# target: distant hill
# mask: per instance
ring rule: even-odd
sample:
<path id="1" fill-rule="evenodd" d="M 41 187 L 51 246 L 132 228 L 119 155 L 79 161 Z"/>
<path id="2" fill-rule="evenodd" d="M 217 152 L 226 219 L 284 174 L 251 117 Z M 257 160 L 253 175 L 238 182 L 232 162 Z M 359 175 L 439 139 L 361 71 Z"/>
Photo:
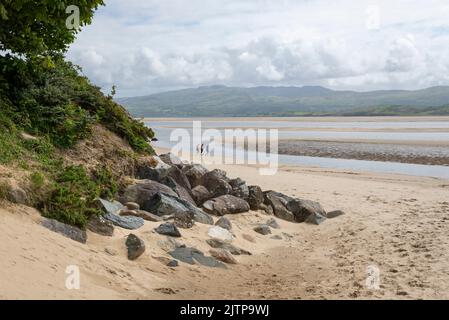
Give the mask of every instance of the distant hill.
<path id="1" fill-rule="evenodd" d="M 228 116 L 281 116 L 336 115 L 407 115 L 422 114 L 449 115 L 449 86 L 441 86 L 412 91 L 404 90 L 391 90 L 364 92 L 346 91 L 337 91 L 318 86 L 290 87 L 258 87 L 248 88 L 217 86 L 210 86 L 160 93 L 142 97 L 120 98 L 115 100 L 125 106 L 134 117 L 153 117 Z"/>

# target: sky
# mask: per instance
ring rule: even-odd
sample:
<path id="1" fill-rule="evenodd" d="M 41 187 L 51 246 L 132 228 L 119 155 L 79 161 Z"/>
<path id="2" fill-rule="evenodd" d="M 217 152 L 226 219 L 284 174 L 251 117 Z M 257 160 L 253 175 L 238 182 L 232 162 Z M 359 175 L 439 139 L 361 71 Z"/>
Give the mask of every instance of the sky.
<path id="1" fill-rule="evenodd" d="M 370 90 L 415 89 L 449 84 L 449 2 L 445 0 L 357 0 L 126 0 L 105 0 L 106 5 L 97 11 L 91 25 L 84 27 L 67 54 L 68 59 L 81 66 L 85 75 L 105 91 L 109 91 L 112 85 L 117 86 L 117 97 L 138 96 L 185 88 L 213 85 L 244 86 L 288 86 L 321 85 L 332 89 L 366 91 Z"/>

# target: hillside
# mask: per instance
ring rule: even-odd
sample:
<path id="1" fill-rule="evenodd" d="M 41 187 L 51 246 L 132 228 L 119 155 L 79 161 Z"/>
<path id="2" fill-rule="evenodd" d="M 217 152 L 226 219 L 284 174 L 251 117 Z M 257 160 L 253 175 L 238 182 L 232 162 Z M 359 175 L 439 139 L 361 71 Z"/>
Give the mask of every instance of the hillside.
<path id="1" fill-rule="evenodd" d="M 402 115 L 425 114 L 444 115 L 449 113 L 449 86 L 433 87 L 416 91 L 392 90 L 366 92 L 344 91 L 337 91 L 317 86 L 293 87 L 262 87 L 244 88 L 220 86 L 211 86 L 160 93 L 147 96 L 126 98 L 118 98 L 116 101 L 124 105 L 134 117 L 207 116 L 290 116 L 313 115 L 383 115 Z"/>

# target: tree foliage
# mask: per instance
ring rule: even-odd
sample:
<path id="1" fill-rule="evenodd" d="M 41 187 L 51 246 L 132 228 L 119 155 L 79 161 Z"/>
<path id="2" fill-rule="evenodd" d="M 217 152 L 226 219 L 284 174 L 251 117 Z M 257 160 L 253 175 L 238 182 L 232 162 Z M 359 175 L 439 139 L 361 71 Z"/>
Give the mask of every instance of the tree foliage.
<path id="1" fill-rule="evenodd" d="M 104 4 L 102 0 L 72 0 L 68 1 L 62 0 L 2 0 L 0 3 L 0 50 L 9 50 L 14 53 L 21 54 L 25 56 L 44 55 L 53 51 L 65 51 L 69 45 L 74 41 L 76 34 L 82 26 L 90 24 L 95 11 L 99 6 Z M 66 12 L 67 6 L 74 5 L 79 8 L 79 28 L 67 28 L 66 21 L 70 14 Z"/>

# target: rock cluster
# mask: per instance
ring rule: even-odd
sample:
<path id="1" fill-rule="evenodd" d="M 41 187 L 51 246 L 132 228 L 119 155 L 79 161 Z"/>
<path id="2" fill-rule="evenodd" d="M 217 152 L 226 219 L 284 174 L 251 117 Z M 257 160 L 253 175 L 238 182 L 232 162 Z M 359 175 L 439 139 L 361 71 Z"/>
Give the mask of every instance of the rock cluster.
<path id="1" fill-rule="evenodd" d="M 226 267 L 223 263 L 230 264 L 238 263 L 233 255 L 251 255 L 248 251 L 238 248 L 231 244 L 235 237 L 232 231 L 232 222 L 225 216 L 239 214 L 259 210 L 275 217 L 254 228 L 254 232 L 266 236 L 272 234 L 272 230 L 281 228 L 276 218 L 296 223 L 322 224 L 327 218 L 335 218 L 345 213 L 341 211 L 326 212 L 318 202 L 292 197 L 276 191 L 263 191 L 259 186 L 249 185 L 240 178 L 230 179 L 224 171 L 217 169 L 210 171 L 201 165 L 188 163 L 171 154 L 165 154 L 158 157 L 153 157 L 153 161 L 149 162 L 140 161 L 136 166 L 136 178 L 135 183 L 126 187 L 116 201 L 98 199 L 96 203 L 99 210 L 103 212 L 102 216 L 93 215 L 88 222 L 87 229 L 102 236 L 113 236 L 115 226 L 130 230 L 136 230 L 142 227 L 146 221 L 161 223 L 154 231 L 171 239 L 183 237 L 179 229 L 190 229 L 197 223 L 209 225 L 207 242 L 211 248 L 209 252 L 211 256 L 205 256 L 200 250 L 177 245 L 172 247 L 168 253 L 172 258 L 163 263 L 175 268 L 179 261 L 192 264 L 196 263 L 211 267 Z M 43 225 L 72 239 L 84 243 L 88 240 L 85 231 L 59 223 L 53 220 L 44 220 Z M 128 258 L 133 261 L 145 253 L 145 242 L 134 234 L 129 234 L 125 243 L 128 250 Z M 242 235 L 244 239 L 253 242 L 254 238 L 249 235 Z M 278 235 L 273 235 L 272 239 L 283 239 Z M 215 223 L 214 215 L 217 219 Z"/>

